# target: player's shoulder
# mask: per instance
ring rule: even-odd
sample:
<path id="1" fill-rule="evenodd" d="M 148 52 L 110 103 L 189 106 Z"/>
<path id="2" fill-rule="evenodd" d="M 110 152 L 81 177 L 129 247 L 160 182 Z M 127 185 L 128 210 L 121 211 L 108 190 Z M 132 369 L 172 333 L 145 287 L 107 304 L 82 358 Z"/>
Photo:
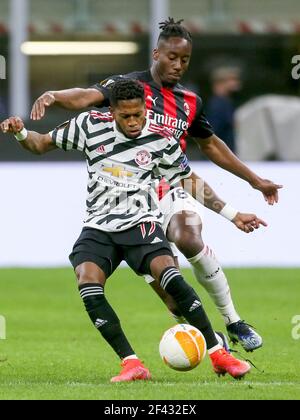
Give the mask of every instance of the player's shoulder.
<path id="1" fill-rule="evenodd" d="M 152 79 L 149 76 L 149 71 L 145 70 L 143 71 L 136 71 L 129 73 L 123 76 L 128 79 L 133 79 L 138 80 L 142 82 L 146 82 Z"/>
<path id="2" fill-rule="evenodd" d="M 120 74 L 111 76 L 103 80 L 98 83 L 99 86 L 105 88 L 110 88 L 115 82 L 126 79 L 133 79 L 141 81 L 147 81 L 148 79 L 148 72 L 146 71 L 136 71 L 125 74 Z"/>
<path id="3" fill-rule="evenodd" d="M 186 95 L 191 97 L 196 98 L 202 102 L 202 98 L 201 97 L 198 93 L 194 91 L 190 88 L 184 85 L 178 83 L 176 86 L 176 89 L 180 90 L 182 92 Z"/>

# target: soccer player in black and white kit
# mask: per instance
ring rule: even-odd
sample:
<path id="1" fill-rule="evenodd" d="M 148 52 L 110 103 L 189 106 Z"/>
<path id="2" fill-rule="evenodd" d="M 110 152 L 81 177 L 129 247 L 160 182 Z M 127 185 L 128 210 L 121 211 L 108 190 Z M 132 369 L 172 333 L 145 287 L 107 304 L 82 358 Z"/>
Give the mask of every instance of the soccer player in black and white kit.
<path id="1" fill-rule="evenodd" d="M 200 330 L 204 335 L 214 371 L 220 375 L 228 373 L 235 378 L 240 378 L 250 371 L 250 364 L 235 358 L 219 345 L 199 298 L 193 289 L 186 283 L 175 265 L 172 253 L 161 226 L 163 218 L 155 188 L 159 177 L 165 177 L 170 185 L 176 185 L 180 180 L 191 176 L 192 172 L 185 156 L 169 130 L 158 126 L 145 118 L 146 110 L 143 86 L 137 80 L 125 80 L 114 83 L 111 92 L 111 113 L 104 114 L 96 111 L 85 112 L 60 126 L 48 134 L 44 135 L 31 131 L 27 132 L 21 119 L 13 116 L 1 123 L 0 128 L 4 133 L 13 133 L 22 146 L 33 153 L 41 154 L 57 148 L 68 150 L 74 149 L 83 152 L 86 158 L 89 176 L 88 187 L 87 212 L 82 232 L 75 244 L 70 258 L 78 279 L 79 291 L 92 322 L 122 361 L 122 370 L 120 374 L 112 378 L 112 382 L 150 379 L 150 372 L 137 357 L 126 337 L 116 314 L 105 298 L 104 287 L 106 280 L 124 259 L 137 274 L 149 274 L 174 300 L 179 309 L 188 322 Z M 265 223 L 254 215 L 248 215 L 246 224 L 256 228 Z"/>
<path id="2" fill-rule="evenodd" d="M 109 105 L 109 92 L 115 81 L 124 78 L 135 78 L 141 81 L 145 88 L 148 116 L 154 123 L 163 125 L 172 131 L 185 152 L 187 135 L 194 137 L 202 151 L 211 161 L 246 181 L 254 188 L 262 192 L 266 201 L 271 205 L 278 201 L 278 190 L 282 186 L 261 178 L 244 165 L 214 133 L 203 112 L 203 107 L 201 98 L 178 83 L 188 68 L 192 51 L 192 36 L 179 22 L 170 19 L 162 24 L 157 47 L 153 53 L 153 64 L 150 70 L 131 73 L 127 75 L 110 77 L 103 82 L 88 89 L 71 89 L 63 91 L 46 92 L 34 104 L 31 115 L 34 120 L 42 118 L 46 107 L 56 103 L 69 109 L 82 109 L 91 105 L 104 106 Z M 222 315 L 229 335 L 233 342 L 240 342 L 246 351 L 252 351 L 262 346 L 262 339 L 238 314 L 233 303 L 227 279 L 214 253 L 202 240 L 202 222 L 192 197 L 180 188 L 176 191 L 172 190 L 161 200 L 161 207 L 166 216 L 164 227 L 168 238 L 185 256 L 191 264 L 198 282 L 206 289 Z M 175 314 L 179 314 L 178 307 L 175 311 L 170 298 L 157 287 L 155 282 L 152 286 Z M 232 220 L 236 212 L 227 205 L 221 214 Z"/>

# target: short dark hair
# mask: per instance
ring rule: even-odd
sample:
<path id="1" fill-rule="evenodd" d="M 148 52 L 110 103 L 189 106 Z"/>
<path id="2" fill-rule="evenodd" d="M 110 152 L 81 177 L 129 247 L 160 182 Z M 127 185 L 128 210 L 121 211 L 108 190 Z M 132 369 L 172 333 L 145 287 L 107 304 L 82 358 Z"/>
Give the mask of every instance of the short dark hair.
<path id="1" fill-rule="evenodd" d="M 161 32 L 159 36 L 158 41 L 158 43 L 161 39 L 166 40 L 172 37 L 177 37 L 185 39 L 192 44 L 192 36 L 190 32 L 183 26 L 182 25 L 183 19 L 180 20 L 176 22 L 173 18 L 169 17 L 168 20 L 159 23 L 159 27 L 161 30 Z"/>
<path id="2" fill-rule="evenodd" d="M 124 79 L 115 82 L 112 86 L 110 92 L 110 102 L 112 106 L 116 106 L 119 100 L 141 99 L 145 103 L 145 97 L 144 88 L 142 84 L 138 80 L 128 79 Z"/>

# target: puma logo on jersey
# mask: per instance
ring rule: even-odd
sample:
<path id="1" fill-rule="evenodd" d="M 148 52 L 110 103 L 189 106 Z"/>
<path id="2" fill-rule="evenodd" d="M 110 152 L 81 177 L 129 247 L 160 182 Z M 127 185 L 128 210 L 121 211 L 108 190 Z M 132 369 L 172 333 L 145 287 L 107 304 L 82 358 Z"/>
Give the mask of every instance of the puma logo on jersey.
<path id="1" fill-rule="evenodd" d="M 148 100 L 152 100 L 150 101 L 152 102 L 154 106 L 156 106 L 156 102 L 158 98 L 159 97 L 157 97 L 153 99 L 149 94 L 147 97 Z"/>

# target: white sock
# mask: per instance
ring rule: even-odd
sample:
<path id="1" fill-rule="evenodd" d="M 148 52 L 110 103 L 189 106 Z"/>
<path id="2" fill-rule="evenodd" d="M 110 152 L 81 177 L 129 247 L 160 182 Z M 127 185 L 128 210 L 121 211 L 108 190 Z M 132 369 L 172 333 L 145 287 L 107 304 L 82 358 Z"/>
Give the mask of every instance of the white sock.
<path id="1" fill-rule="evenodd" d="M 129 356 L 124 358 L 123 361 L 130 360 L 134 360 L 135 358 L 135 360 L 139 358 L 134 354 L 135 355 L 131 355 Z"/>
<path id="2" fill-rule="evenodd" d="M 222 349 L 222 346 L 218 344 L 219 345 L 217 345 L 210 349 L 208 349 L 208 354 L 210 355 L 217 351 Z"/>
<path id="3" fill-rule="evenodd" d="M 207 291 L 217 307 L 224 319 L 225 324 L 229 325 L 240 320 L 239 316 L 235 309 L 231 296 L 229 285 L 226 277 L 212 250 L 206 245 L 203 250 L 199 254 L 187 260 L 192 264 L 195 275 L 198 281 Z"/>

